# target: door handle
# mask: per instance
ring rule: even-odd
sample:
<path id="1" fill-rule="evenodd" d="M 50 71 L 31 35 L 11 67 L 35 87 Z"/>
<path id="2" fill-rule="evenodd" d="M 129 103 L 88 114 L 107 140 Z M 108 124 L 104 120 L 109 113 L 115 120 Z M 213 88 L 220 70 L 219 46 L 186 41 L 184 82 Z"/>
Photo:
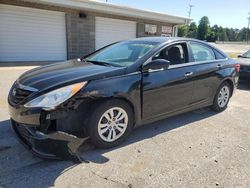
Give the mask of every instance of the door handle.
<path id="1" fill-rule="evenodd" d="M 193 75 L 193 72 L 187 72 L 186 74 L 185 72 L 185 77 L 189 77 Z"/>
<path id="2" fill-rule="evenodd" d="M 218 63 L 217 68 L 221 69 L 223 67 L 221 66 L 223 65 L 219 64 Z"/>

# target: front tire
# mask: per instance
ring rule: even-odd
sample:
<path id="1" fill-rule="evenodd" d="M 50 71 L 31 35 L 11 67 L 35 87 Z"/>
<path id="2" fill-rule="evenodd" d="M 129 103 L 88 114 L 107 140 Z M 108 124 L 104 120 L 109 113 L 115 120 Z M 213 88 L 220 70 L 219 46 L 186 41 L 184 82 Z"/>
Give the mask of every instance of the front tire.
<path id="1" fill-rule="evenodd" d="M 110 148 L 121 144 L 130 133 L 133 127 L 133 112 L 130 106 L 125 101 L 121 100 L 113 99 L 115 100 L 110 100 L 99 103 L 95 105 L 94 109 L 89 121 L 88 126 L 88 131 L 90 138 L 95 145 L 100 148 Z"/>
<path id="2" fill-rule="evenodd" d="M 222 112 L 223 111 L 227 108 L 231 95 L 232 91 L 231 87 L 228 82 L 223 82 L 220 87 L 219 87 L 215 96 L 213 104 L 212 109 L 218 112 Z"/>

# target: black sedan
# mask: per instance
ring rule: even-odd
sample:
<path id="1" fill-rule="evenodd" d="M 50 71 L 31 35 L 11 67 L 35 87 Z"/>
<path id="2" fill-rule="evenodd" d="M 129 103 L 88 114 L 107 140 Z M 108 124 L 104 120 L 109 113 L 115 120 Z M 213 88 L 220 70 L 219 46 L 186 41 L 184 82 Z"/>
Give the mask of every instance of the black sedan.
<path id="1" fill-rule="evenodd" d="M 250 76 L 250 50 L 249 50 L 243 54 L 238 56 L 238 60 L 237 60 L 240 64 L 240 78 L 244 79 L 248 78 L 249 80 Z"/>
<path id="2" fill-rule="evenodd" d="M 239 65 L 220 50 L 215 48 L 204 42 L 196 40 L 181 38 L 155 37 L 151 38 L 143 38 L 125 41 L 113 44 L 103 48 L 81 59 L 59 63 L 37 68 L 29 71 L 20 76 L 13 85 L 8 96 L 9 109 L 13 128 L 20 139 L 26 145 L 38 156 L 48 158 L 70 158 L 80 160 L 78 153 L 78 147 L 88 139 L 98 147 L 103 148 L 108 148 L 116 146 L 122 142 L 136 126 L 166 118 L 175 115 L 200 108 L 210 106 L 216 111 L 220 112 L 226 109 L 231 96 L 238 81 Z"/>

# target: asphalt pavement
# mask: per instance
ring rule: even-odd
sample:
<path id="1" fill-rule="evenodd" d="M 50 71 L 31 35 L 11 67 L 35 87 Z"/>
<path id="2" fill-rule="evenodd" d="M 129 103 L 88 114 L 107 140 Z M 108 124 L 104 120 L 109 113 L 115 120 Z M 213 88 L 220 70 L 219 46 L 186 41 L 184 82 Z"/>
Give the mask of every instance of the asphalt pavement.
<path id="1" fill-rule="evenodd" d="M 190 188 L 195 187 L 223 187 L 227 188 L 234 187 L 250 187 L 250 80 L 240 83 L 239 88 L 231 100 L 228 109 L 221 113 L 215 113 L 208 108 L 198 110 L 164 120 L 137 128 L 126 141 L 124 144 L 115 148 L 105 150 L 92 148 L 81 154 L 89 163 L 76 164 L 70 161 L 49 161 L 40 159 L 34 156 L 21 145 L 17 140 L 11 128 L 8 114 L 7 95 L 12 83 L 22 73 L 28 69 L 27 67 L 20 67 L 18 68 L 0 68 L 0 187 L 33 187 L 103 187 L 130 187 L 186 187 Z"/>

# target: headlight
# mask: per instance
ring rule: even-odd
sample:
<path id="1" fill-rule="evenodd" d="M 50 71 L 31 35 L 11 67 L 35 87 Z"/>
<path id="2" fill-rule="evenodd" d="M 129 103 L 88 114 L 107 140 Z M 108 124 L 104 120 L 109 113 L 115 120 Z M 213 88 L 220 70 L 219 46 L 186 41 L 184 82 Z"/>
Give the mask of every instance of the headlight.
<path id="1" fill-rule="evenodd" d="M 59 105 L 74 95 L 82 88 L 86 85 L 87 82 L 81 82 L 83 83 L 79 83 L 75 84 L 60 88 L 43 95 L 36 98 L 25 104 L 24 106 L 29 108 L 34 107 L 35 107 L 53 108 Z"/>

